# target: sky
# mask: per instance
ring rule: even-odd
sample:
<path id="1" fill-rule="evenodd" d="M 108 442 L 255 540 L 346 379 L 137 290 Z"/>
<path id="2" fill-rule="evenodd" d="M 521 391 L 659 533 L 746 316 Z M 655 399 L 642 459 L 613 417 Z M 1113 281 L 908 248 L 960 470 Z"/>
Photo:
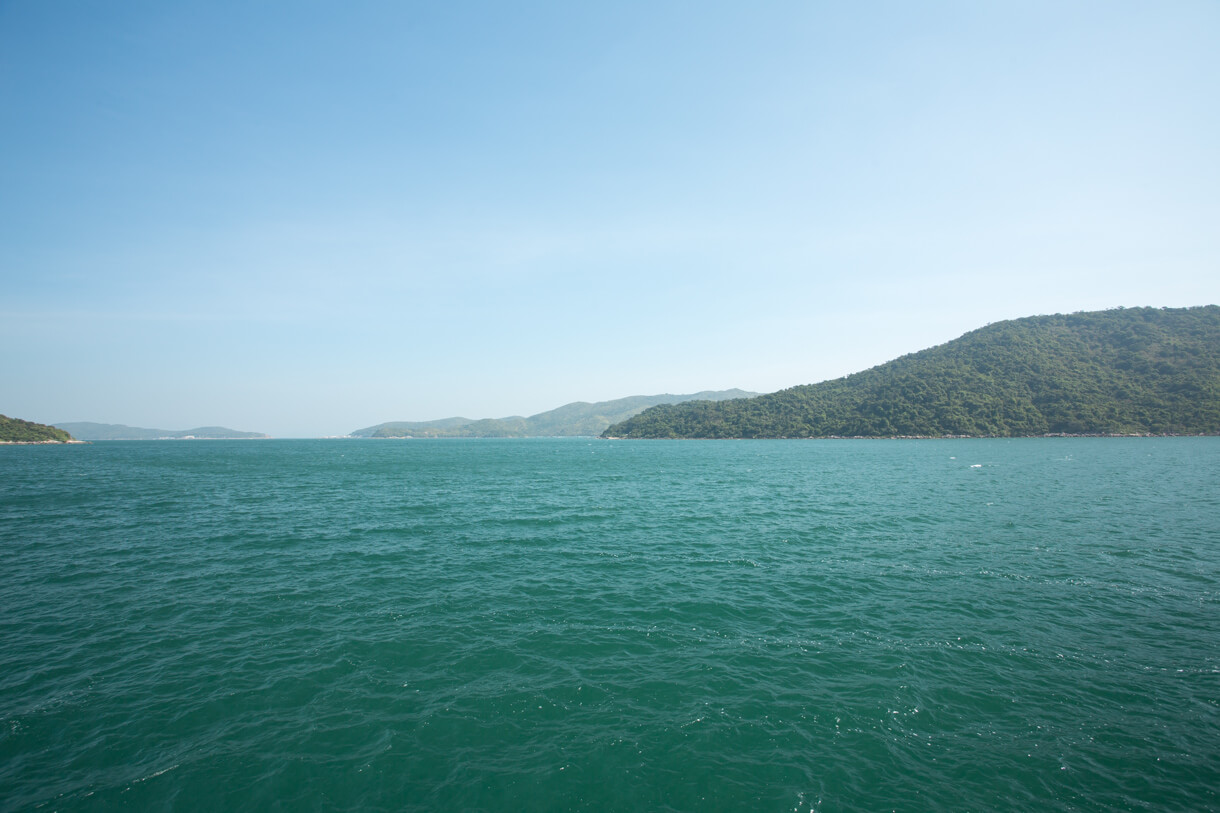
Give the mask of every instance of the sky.
<path id="1" fill-rule="evenodd" d="M 570 402 L 737 387 L 762 393 L 843 376 L 1007 318 L 1118 307 L 1220 305 L 1220 2 L 1193 2 L 619 2 L 29 2 L 0 0 L 0 413 L 41 422 L 92 421 L 168 429 L 215 425 L 288 437 L 332 436 L 386 421 L 535 414 Z"/>

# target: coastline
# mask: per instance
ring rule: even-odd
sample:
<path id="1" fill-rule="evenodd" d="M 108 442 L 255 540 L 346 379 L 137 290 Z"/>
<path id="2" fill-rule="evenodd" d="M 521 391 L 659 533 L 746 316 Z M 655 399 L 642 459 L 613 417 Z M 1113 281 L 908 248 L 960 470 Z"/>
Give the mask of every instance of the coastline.
<path id="1" fill-rule="evenodd" d="M 65 441 L 47 439 L 38 441 L 0 441 L 0 445 L 90 445 L 89 441 L 73 439 Z"/>
<path id="2" fill-rule="evenodd" d="M 750 437 L 736 436 L 714 437 L 642 437 L 620 436 L 598 436 L 602 440 L 793 440 L 948 440 L 999 439 L 1089 438 L 1159 438 L 1182 437 L 1218 437 L 1219 433 L 1047 433 L 1035 435 L 867 435 L 847 436 L 843 435 L 795 436 L 758 436 Z"/>

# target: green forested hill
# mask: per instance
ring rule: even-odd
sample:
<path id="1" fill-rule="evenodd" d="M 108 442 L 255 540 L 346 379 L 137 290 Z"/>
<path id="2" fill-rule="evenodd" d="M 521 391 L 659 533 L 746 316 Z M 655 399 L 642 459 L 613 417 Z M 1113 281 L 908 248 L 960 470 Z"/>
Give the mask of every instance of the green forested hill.
<path id="1" fill-rule="evenodd" d="M 56 442 L 66 442 L 74 439 L 69 433 L 53 426 L 45 425 L 0 415 L 0 442 L 13 443 Z"/>
<path id="2" fill-rule="evenodd" d="M 423 422 L 392 422 L 354 431 L 350 435 L 357 437 L 388 438 L 402 437 L 431 438 L 479 437 L 486 438 L 584 436 L 597 436 L 610 425 L 623 420 L 651 406 L 662 403 L 674 403 L 696 399 L 717 400 L 748 397 L 757 394 L 735 389 L 723 391 L 706 391 L 690 395 L 668 395 L 632 396 L 605 402 L 573 402 L 549 411 L 526 417 L 517 416 L 491 419 L 450 418 Z"/>
<path id="3" fill-rule="evenodd" d="M 1022 436 L 1059 434 L 1220 434 L 1220 306 L 1178 309 L 1139 308 L 1025 318 L 989 325 L 946 343 L 840 379 L 796 387 L 755 398 L 714 403 L 700 401 L 654 407 L 606 429 L 605 437 L 658 438 L 868 437 L 919 436 Z"/>

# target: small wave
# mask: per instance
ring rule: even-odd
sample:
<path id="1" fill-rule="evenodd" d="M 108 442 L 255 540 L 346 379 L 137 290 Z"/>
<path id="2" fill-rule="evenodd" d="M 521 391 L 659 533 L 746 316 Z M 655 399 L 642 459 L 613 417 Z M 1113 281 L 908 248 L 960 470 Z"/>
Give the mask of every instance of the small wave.
<path id="1" fill-rule="evenodd" d="M 162 775 L 179 767 L 178 763 L 155 772 L 139 779 L 135 780 L 134 784 L 142 783 Z"/>

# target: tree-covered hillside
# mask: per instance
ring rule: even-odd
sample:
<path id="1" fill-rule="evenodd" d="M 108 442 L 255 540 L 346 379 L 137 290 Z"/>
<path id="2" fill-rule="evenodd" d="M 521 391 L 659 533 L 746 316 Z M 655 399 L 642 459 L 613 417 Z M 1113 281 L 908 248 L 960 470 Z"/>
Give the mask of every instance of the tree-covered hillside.
<path id="1" fill-rule="evenodd" d="M 700 401 L 654 407 L 607 429 L 603 436 L 641 438 L 885 437 L 902 436 L 1032 436 L 1048 434 L 1220 434 L 1220 306 L 1178 309 L 1139 308 L 1025 318 L 989 325 L 946 343 L 840 379 L 796 387 L 755 398 L 715 403 Z"/>
<path id="2" fill-rule="evenodd" d="M 67 432 L 55 427 L 0 415 L 0 442 L 13 443 L 58 442 L 67 442 L 73 440 L 72 436 Z"/>

